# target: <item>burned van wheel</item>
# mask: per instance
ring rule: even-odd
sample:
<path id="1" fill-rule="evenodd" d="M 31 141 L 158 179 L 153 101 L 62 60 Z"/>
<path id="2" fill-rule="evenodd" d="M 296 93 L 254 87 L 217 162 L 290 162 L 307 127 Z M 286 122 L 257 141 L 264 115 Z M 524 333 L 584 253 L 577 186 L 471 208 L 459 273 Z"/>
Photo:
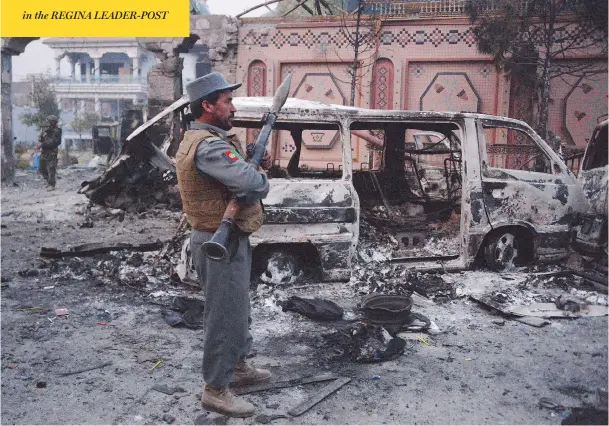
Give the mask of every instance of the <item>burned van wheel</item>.
<path id="1" fill-rule="evenodd" d="M 484 249 L 485 259 L 488 267 L 499 272 L 508 271 L 514 268 L 519 263 L 521 252 L 520 242 L 517 236 L 510 232 L 502 232 L 490 238 Z"/>
<path id="2" fill-rule="evenodd" d="M 290 284 L 296 282 L 302 275 L 302 266 L 297 256 L 294 253 L 275 251 L 270 253 L 266 259 L 266 267 L 259 278 L 264 282 L 273 285 Z"/>

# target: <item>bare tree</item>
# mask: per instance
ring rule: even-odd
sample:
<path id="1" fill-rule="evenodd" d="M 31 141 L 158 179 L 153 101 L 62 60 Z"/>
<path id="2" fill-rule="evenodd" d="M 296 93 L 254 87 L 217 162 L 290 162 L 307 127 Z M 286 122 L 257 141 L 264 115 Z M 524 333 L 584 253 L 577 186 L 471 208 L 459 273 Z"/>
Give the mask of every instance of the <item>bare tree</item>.
<path id="1" fill-rule="evenodd" d="M 85 113 L 79 116 L 75 116 L 73 121 L 70 124 L 70 125 L 74 132 L 78 135 L 79 139 L 79 144 L 81 147 L 84 146 L 83 139 L 83 134 L 92 132 L 92 128 L 99 122 L 99 117 L 95 114 L 89 113 Z"/>
<path id="2" fill-rule="evenodd" d="M 471 0 L 468 4 L 468 13 L 473 24 L 479 51 L 493 56 L 497 67 L 513 75 L 538 93 L 539 113 L 537 127 L 542 137 L 547 140 L 551 83 L 553 79 L 566 76 L 583 77 L 607 72 L 607 0 L 529 0 L 522 2 L 487 0 Z M 571 59 L 578 54 L 587 54 L 592 53 L 606 57 L 602 66 L 592 61 Z M 594 11 L 604 16 L 599 20 Z"/>
<path id="3" fill-rule="evenodd" d="M 27 126 L 33 126 L 39 129 L 47 125 L 48 117 L 52 115 L 59 116 L 59 107 L 56 100 L 56 94 L 52 85 L 52 80 L 50 76 L 29 76 L 28 79 L 31 84 L 31 90 L 28 96 L 31 105 L 27 112 L 21 114 L 20 118 L 23 124 Z"/>
<path id="4" fill-rule="evenodd" d="M 360 84 L 371 71 L 378 56 L 379 41 L 381 30 L 381 20 L 375 15 L 371 15 L 366 13 L 367 0 L 357 0 L 357 7 L 352 13 L 341 13 L 341 25 L 340 30 L 345 38 L 348 45 L 353 52 L 352 58 L 343 59 L 338 51 L 334 52 L 341 62 L 347 63 L 347 73 L 349 76 L 349 81 L 344 81 L 334 75 L 337 80 L 350 85 L 350 91 L 349 106 L 355 106 L 355 96 Z"/>

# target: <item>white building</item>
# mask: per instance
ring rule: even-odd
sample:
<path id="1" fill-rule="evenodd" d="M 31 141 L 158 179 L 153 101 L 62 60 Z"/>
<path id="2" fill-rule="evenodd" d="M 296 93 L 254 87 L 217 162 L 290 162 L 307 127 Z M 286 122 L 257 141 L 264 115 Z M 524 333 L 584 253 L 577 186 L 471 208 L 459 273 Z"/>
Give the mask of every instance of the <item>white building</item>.
<path id="1" fill-rule="evenodd" d="M 56 79 L 54 87 L 57 94 L 57 102 L 62 110 L 70 110 L 76 114 L 95 113 L 103 119 L 117 120 L 125 110 L 135 106 L 146 104 L 147 94 L 147 85 L 146 78 L 149 68 L 158 62 L 153 53 L 141 48 L 135 38 L 50 38 L 42 41 L 53 50 L 55 61 Z M 61 75 L 61 61 L 67 61 L 69 65 L 69 75 Z"/>

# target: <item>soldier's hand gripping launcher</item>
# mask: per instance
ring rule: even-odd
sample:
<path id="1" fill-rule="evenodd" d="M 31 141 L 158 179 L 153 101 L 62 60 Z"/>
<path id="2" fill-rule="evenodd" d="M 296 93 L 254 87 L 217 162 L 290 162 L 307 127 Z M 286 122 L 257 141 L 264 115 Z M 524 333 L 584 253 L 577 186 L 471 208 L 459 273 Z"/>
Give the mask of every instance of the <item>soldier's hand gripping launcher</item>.
<path id="1" fill-rule="evenodd" d="M 239 199 L 233 198 L 229 203 L 226 209 L 219 227 L 210 240 L 201 246 L 206 256 L 210 259 L 218 261 L 227 261 L 229 257 L 227 248 L 231 232 L 233 231 L 235 226 L 234 219 L 239 212 L 240 208 Z M 291 72 L 286 77 L 275 93 L 272 106 L 269 112 L 264 116 L 263 120 L 264 124 L 254 146 L 251 160 L 250 162 L 257 167 L 262 163 L 271 131 L 277 119 L 277 115 L 285 103 L 289 94 L 291 79 Z"/>

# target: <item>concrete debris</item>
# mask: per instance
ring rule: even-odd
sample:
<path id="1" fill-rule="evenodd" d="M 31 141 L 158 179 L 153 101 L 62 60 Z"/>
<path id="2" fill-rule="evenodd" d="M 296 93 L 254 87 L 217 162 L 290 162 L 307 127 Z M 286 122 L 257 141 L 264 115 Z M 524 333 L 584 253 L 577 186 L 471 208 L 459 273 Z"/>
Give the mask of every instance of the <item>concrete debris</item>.
<path id="1" fill-rule="evenodd" d="M 213 416 L 211 417 L 205 414 L 204 414 L 197 416 L 197 417 L 194 421 L 194 425 L 226 425 L 228 422 L 229 418 L 224 416 Z"/>
<path id="2" fill-rule="evenodd" d="M 528 305 L 519 306 L 508 303 L 509 301 L 503 293 L 498 294 L 484 295 L 470 295 L 471 299 L 484 305 L 500 312 L 509 317 L 521 317 L 516 320 L 536 326 L 544 326 L 547 322 L 531 319 L 532 317 L 541 318 L 577 318 L 583 316 L 604 316 L 608 315 L 608 306 L 579 304 L 570 299 L 558 297 L 557 302 L 551 303 L 532 303 Z M 559 305 L 568 308 L 564 310 L 558 307 Z M 560 300 L 569 302 L 561 303 Z"/>
<path id="3" fill-rule="evenodd" d="M 162 420 L 167 424 L 171 424 L 175 421 L 175 417 L 171 415 L 167 414 L 165 414 L 162 416 Z"/>
<path id="4" fill-rule="evenodd" d="M 69 314 L 69 310 L 66 308 L 56 308 L 55 311 L 56 316 L 61 317 L 67 317 Z"/>
<path id="5" fill-rule="evenodd" d="M 545 318 L 576 318 L 584 316 L 608 316 L 608 310 L 607 306 L 595 305 L 587 305 L 581 306 L 579 310 L 575 312 L 568 310 L 557 309 L 556 304 L 548 303 L 537 303 L 526 306 L 512 307 L 509 311 L 515 315 Z"/>
<path id="6" fill-rule="evenodd" d="M 175 393 L 180 393 L 187 392 L 183 388 L 178 386 L 172 387 L 171 387 L 166 384 L 157 384 L 152 387 L 152 390 L 155 390 L 161 393 L 163 393 L 167 395 L 172 395 Z"/>
<path id="7" fill-rule="evenodd" d="M 254 420 L 256 424 L 270 424 L 272 421 L 280 419 L 285 419 L 289 418 L 288 416 L 281 414 L 276 414 L 270 415 L 264 414 L 260 414 L 255 417 Z"/>
<path id="8" fill-rule="evenodd" d="M 543 327 L 543 326 L 551 324 L 551 322 L 546 319 L 535 317 L 529 316 L 525 316 L 523 317 L 514 317 L 515 321 L 535 327 Z"/>

